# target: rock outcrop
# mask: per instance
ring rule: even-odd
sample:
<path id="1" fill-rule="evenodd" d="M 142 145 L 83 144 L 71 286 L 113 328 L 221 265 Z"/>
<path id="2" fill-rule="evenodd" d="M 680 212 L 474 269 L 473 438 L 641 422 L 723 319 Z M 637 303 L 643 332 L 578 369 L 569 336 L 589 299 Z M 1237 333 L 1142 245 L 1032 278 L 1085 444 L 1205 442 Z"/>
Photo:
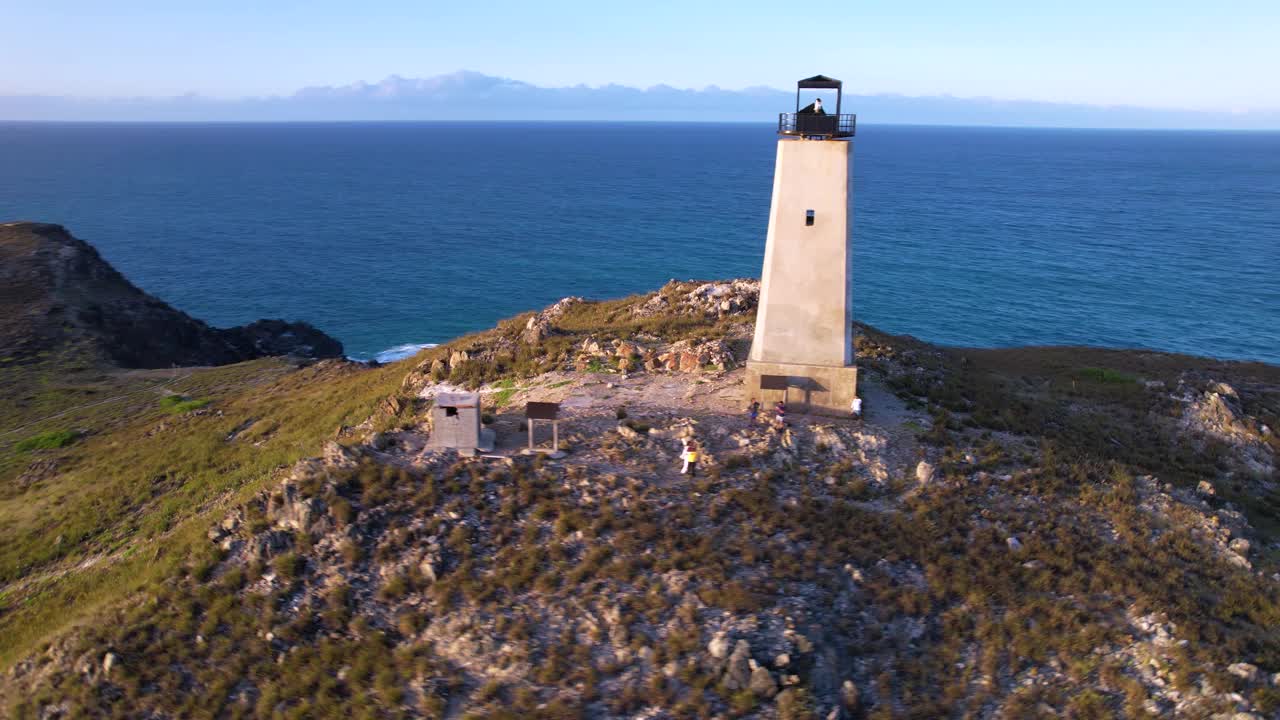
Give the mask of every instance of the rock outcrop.
<path id="1" fill-rule="evenodd" d="M 569 308 L 584 302 L 583 298 L 573 296 L 562 299 L 550 307 L 530 317 L 521 336 L 522 342 L 535 345 L 555 332 L 554 325 L 562 317 Z"/>
<path id="2" fill-rule="evenodd" d="M 0 224 L 0 347 L 18 360 L 65 346 L 80 345 L 106 361 L 122 367 L 137 368 L 227 364 L 266 356 L 289 355 L 310 358 L 342 357 L 342 344 L 307 323 L 264 320 L 228 329 L 213 328 L 139 289 L 101 257 L 92 245 L 75 237 L 60 225 L 21 222 Z"/>

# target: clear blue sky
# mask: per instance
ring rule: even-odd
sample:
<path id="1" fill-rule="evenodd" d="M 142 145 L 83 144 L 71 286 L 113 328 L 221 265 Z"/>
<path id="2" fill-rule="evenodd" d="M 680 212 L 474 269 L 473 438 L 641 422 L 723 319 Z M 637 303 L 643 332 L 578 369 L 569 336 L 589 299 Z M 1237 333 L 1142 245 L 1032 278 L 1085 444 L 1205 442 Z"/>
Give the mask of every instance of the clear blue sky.
<path id="1" fill-rule="evenodd" d="M 0 94 L 28 93 L 91 96 L 173 95 L 194 92 L 218 98 L 289 93 L 303 86 L 374 82 L 390 74 L 421 78 L 464 68 L 544 85 L 603 84 L 745 87 L 762 84 L 782 88 L 815 71 L 842 78 L 851 92 L 970 96 L 1229 111 L 1280 107 L 1280 0 L 1173 1 L 1128 0 L 1045 2 L 1007 0 L 790 3 L 770 2 L 572 2 L 565 0 L 473 2 L 286 0 L 0 0 L 5 40 L 0 45 Z"/>

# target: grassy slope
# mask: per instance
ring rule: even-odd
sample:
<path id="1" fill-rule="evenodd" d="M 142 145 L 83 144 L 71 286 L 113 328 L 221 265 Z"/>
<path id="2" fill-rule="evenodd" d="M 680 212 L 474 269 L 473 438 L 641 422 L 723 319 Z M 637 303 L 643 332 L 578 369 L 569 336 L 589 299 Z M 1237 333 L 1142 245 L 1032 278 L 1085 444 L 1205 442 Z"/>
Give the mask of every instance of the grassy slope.
<path id="1" fill-rule="evenodd" d="M 827 619 L 825 644 L 861 657 L 860 686 L 878 701 L 872 717 L 942 717 L 959 704 L 979 716 L 1001 702 L 1010 717 L 1036 717 L 1046 704 L 1075 717 L 1145 717 L 1146 690 L 1116 657 L 1096 655 L 1094 647 L 1129 643 L 1125 612 L 1164 612 L 1191 644 L 1167 659 L 1173 684 L 1185 692 L 1204 677 L 1220 688 L 1246 688 L 1220 667 L 1239 658 L 1280 668 L 1280 597 L 1270 582 L 1221 563 L 1180 522 L 1139 511 L 1139 470 L 1184 483 L 1215 477 L 1215 459 L 1167 446 L 1148 419 L 1167 395 L 1142 384 L 1199 372 L 1235 383 L 1272 382 L 1277 369 L 1142 353 L 1053 348 L 1001 351 L 948 351 L 871 333 L 860 347 L 866 367 L 888 354 L 925 372 L 891 381 L 905 395 L 937 412 L 929 437 L 946 449 L 938 474 L 949 479 L 906 501 L 900 516 L 866 508 L 864 501 L 888 499 L 854 481 L 833 492 L 822 478 L 853 476 L 853 465 L 837 456 L 810 457 L 781 471 L 725 463 L 724 476 L 672 493 L 612 477 L 591 477 L 590 492 L 602 499 L 612 486 L 615 504 L 599 514 L 573 492 L 588 473 L 521 462 L 509 471 L 464 463 L 424 477 L 406 477 L 400 468 L 369 467 L 327 479 L 366 521 L 344 563 L 348 583 L 330 587 L 323 572 L 336 561 L 303 539 L 269 566 L 234 567 L 216 578 L 199 571 L 199 552 L 157 593 L 84 636 L 84 647 L 119 652 L 126 669 L 113 677 L 125 699 L 106 703 L 91 682 L 43 686 L 43 698 L 122 717 L 143 706 L 177 716 L 398 717 L 409 707 L 438 712 L 452 699 L 478 717 L 572 717 L 584 706 L 626 714 L 656 703 L 682 717 L 707 717 L 725 707 L 748 713 L 760 701 L 749 692 L 729 692 L 698 664 L 707 638 L 698 624 L 722 612 L 747 613 L 805 597 L 819 615 L 842 594 L 848 561 L 868 570 L 862 586 L 870 621 L 854 613 Z M 594 661 L 588 644 L 540 607 L 569 607 L 579 601 L 617 603 L 634 631 L 629 642 L 679 666 L 675 679 L 619 680 L 622 668 Z M 477 683 L 430 645 L 413 639 L 426 625 L 449 622 L 452 613 L 472 619 L 463 625 L 527 649 L 530 668 L 507 682 Z M 982 454 L 981 435 L 1000 428 L 1045 439 L 1045 452 L 1029 446 L 1024 457 L 983 456 L 985 470 L 1018 472 L 1011 481 L 971 480 L 963 452 Z M 416 556 L 426 534 L 448 537 L 443 578 L 429 585 L 410 573 L 375 582 L 380 566 Z M 693 610 L 667 595 L 655 573 L 686 570 L 706 610 Z M 604 305 L 584 307 L 570 319 L 576 330 L 599 337 L 616 331 L 618 318 Z M 1016 689 L 1015 674 L 1044 672 L 1049 663 L 1060 663 L 1066 676 L 1049 685 Z M 894 617 L 918 622 L 929 630 L 914 643 L 881 630 Z M 459 376 L 511 376 L 514 363 L 459 370 Z M 902 582 L 878 566 L 920 568 L 920 583 Z M 244 591 L 270 570 L 284 578 L 267 593 Z M 1260 706 L 1275 708 L 1280 701 L 1269 687 L 1250 694 Z M 459 340 L 456 346 L 479 350 L 496 332 Z M 305 592 L 325 593 L 315 609 L 293 601 Z M 1247 392 L 1254 409 L 1270 407 L 1274 395 Z M 292 649 L 284 666 L 267 632 Z M 1026 549 L 1010 554 L 1004 535 L 1021 537 Z M 257 696 L 238 693 L 244 678 L 253 678 Z M 474 524 L 449 525 L 450 514 L 468 514 Z M 782 717 L 812 717 L 806 708 L 782 710 Z M 571 537 L 581 530 L 591 543 L 578 547 Z M 429 524 L 416 533 L 405 530 L 418 518 Z"/>
<path id="2" fill-rule="evenodd" d="M 120 405 L 97 406 L 85 420 L 74 415 L 30 428 L 31 433 L 105 423 L 105 428 L 47 456 L 62 459 L 62 476 L 21 492 L 12 489 L 13 478 L 35 455 L 14 456 L 13 447 L 27 432 L 1 439 L 0 448 L 0 519 L 19 522 L 14 528 L 0 527 L 0 581 L 17 585 L 105 553 L 115 557 L 72 574 L 27 585 L 0 598 L 0 668 L 8 664 L 60 629 L 159 580 L 181 577 L 181 568 L 208 550 L 203 534 L 217 513 L 208 509 L 215 500 L 239 501 L 264 484 L 272 468 L 313 453 L 339 424 L 362 420 L 380 399 L 395 392 L 409 364 L 365 372 L 293 370 L 269 360 L 196 373 L 173 387 L 186 396 L 213 400 L 202 415 L 170 415 L 147 387 L 166 375 L 99 378 L 97 396 L 132 389 L 140 394 Z M 888 338 L 868 329 L 871 341 L 860 346 L 860 364 L 874 368 L 878 351 L 915 353 L 907 363 L 925 371 L 891 381 L 896 389 L 937 411 L 933 432 L 945 446 L 948 426 L 1011 431 L 1045 439 L 1102 487 L 1111 461 L 1184 484 L 1217 477 L 1219 448 L 1204 452 L 1169 444 L 1150 421 L 1154 413 L 1168 412 L 1167 391 L 1145 388 L 1143 381 L 1160 380 L 1172 388 L 1184 374 L 1222 379 L 1240 386 L 1280 386 L 1280 369 L 1142 352 L 1063 348 L 940 351 L 902 338 Z M 678 318 L 631 319 L 625 311 L 633 299 L 574 307 L 559 326 L 577 335 L 555 336 L 538 349 L 499 350 L 493 362 L 472 361 L 454 369 L 454 380 L 474 382 L 537 372 L 570 359 L 572 344 L 587 334 L 603 337 L 645 332 L 670 336 L 713 336 L 720 330 L 711 323 Z M 48 388 L 26 405 L 30 415 L 55 409 L 89 393 L 46 369 Z M 452 349 L 478 350 L 520 330 L 526 316 L 419 356 L 447 358 Z M 1246 631 L 1275 622 L 1275 599 L 1250 608 L 1233 591 L 1210 604 L 1242 604 Z M 1274 390 L 1242 391 L 1250 412 L 1273 423 L 1280 408 Z M 1082 493 L 1086 487 L 1068 468 L 1059 479 L 1047 468 L 1052 487 L 1033 488 L 1035 496 Z M 1158 573 L 1132 592 L 1134 597 L 1163 597 L 1171 584 Z M 1170 572 L 1187 573 L 1204 564 L 1200 555 L 1170 559 Z M 218 587 L 196 583 L 197 610 L 216 599 Z M 1255 523 L 1275 520 L 1266 499 L 1249 505 Z M 315 682 L 331 682 L 332 662 L 316 658 Z M 777 522 L 773 505 L 766 502 L 752 522 Z M 948 563 L 946 547 L 933 548 L 921 537 L 919 545 Z M 985 501 L 977 491 L 963 500 L 979 513 Z M 225 436 L 251 418 L 258 420 L 229 443 Z M 0 372 L 0 388 L 23 384 Z M 963 518 L 956 518 L 957 537 L 969 528 Z M 148 439 L 147 433 L 166 421 L 170 427 Z M 1186 619 L 1207 613 L 1189 605 Z M 1232 643 L 1255 632 L 1232 631 Z M 59 524 L 40 521 L 57 512 Z M 1143 554 L 1131 553 L 1119 560 L 1132 562 Z M 1194 585 L 1213 586 L 1213 582 L 1197 577 Z M 930 507 L 929 514 L 941 513 L 946 505 Z M 1131 511 L 1118 505 L 1131 525 Z M 1057 551 L 1046 545 L 1046 561 Z M 7 414 L 6 425 L 22 418 Z M 1231 610 L 1222 620 L 1236 623 Z"/>
<path id="3" fill-rule="evenodd" d="M 0 437 L 0 651 L 0 668 L 6 667 L 42 641 L 138 588 L 169 576 L 203 535 L 217 509 L 257 489 L 280 467 L 315 453 L 340 425 L 363 422 L 382 399 L 394 393 L 406 371 L 403 365 L 367 370 L 343 363 L 323 363 L 299 370 L 280 360 L 262 360 L 218 368 L 155 372 L 98 372 L 70 354 L 34 365 L 0 367 L 0 389 L 6 398 L 0 428 L 24 428 Z M 26 438 L 66 428 L 80 433 L 76 442 L 59 449 L 21 452 L 17 446 Z M 196 413 L 175 414 L 160 402 L 168 391 L 211 402 Z M 56 471 L 33 483 L 19 478 L 32 463 L 56 463 Z M 57 413 L 55 419 L 33 422 Z"/>
<path id="4" fill-rule="evenodd" d="M 1122 350 L 1082 347 L 1034 347 L 1003 349 L 940 349 L 908 338 L 891 336 L 863 327 L 869 342 L 860 350 L 859 365 L 875 367 L 878 361 L 865 350 L 878 344 L 905 349 L 925 372 L 892 381 L 896 388 L 955 415 L 948 422 L 1042 438 L 1075 455 L 1120 462 L 1179 485 L 1194 487 L 1201 479 L 1215 483 L 1220 496 L 1239 505 L 1256 528 L 1270 536 L 1280 535 L 1280 493 L 1262 493 L 1240 480 L 1219 482 L 1231 467 L 1227 460 L 1234 450 L 1220 442 L 1171 441 L 1167 429 L 1183 411 L 1182 404 L 1172 399 L 1182 380 L 1197 392 L 1210 381 L 1225 381 L 1240 390 L 1245 412 L 1274 428 L 1280 426 L 1280 367 L 1259 363 L 1234 362 L 1140 350 Z M 1280 433 L 1269 436 L 1273 449 L 1280 453 Z"/>

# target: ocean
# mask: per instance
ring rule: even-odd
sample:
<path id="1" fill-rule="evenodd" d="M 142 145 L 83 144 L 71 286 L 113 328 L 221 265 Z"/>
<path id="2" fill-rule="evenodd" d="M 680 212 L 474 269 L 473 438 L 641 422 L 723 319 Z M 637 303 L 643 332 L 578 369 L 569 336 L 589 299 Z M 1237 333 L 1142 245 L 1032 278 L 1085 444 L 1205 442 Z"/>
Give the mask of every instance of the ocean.
<path id="1" fill-rule="evenodd" d="M 423 344 L 443 341 L 572 294 L 604 299 L 655 289 L 670 279 L 758 276 L 764 247 L 776 137 L 769 124 L 558 123 L 153 124 L 38 124 L 0 123 L 0 221 L 24 219 L 63 223 L 143 289 L 214 325 L 229 326 L 267 317 L 309 321 L 343 341 L 351 357 L 390 359 Z M 981 347 L 1056 344 L 1138 347 L 1280 364 L 1280 133 L 1081 130 L 877 126 L 864 117 L 854 147 L 855 317 L 874 326 L 943 344 Z"/>

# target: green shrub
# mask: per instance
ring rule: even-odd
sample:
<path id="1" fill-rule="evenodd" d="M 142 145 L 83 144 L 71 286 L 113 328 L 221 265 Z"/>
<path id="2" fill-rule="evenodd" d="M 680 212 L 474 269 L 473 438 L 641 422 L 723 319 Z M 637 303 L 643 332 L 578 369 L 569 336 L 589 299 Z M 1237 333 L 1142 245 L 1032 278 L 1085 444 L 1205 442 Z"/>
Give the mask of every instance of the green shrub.
<path id="1" fill-rule="evenodd" d="M 171 414 L 183 414 L 209 405 L 211 401 L 207 399 L 193 399 L 178 395 L 167 395 L 159 401 L 160 407 Z"/>
<path id="2" fill-rule="evenodd" d="M 411 585 L 407 576 L 401 573 L 397 573 L 385 583 L 379 592 L 379 597 L 385 601 L 392 601 L 399 600 L 405 597 L 411 589 Z"/>
<path id="3" fill-rule="evenodd" d="M 330 505 L 330 512 L 333 517 L 338 523 L 340 527 L 344 528 L 352 523 L 356 515 L 356 511 L 350 502 L 343 498 L 336 498 Z"/>
<path id="4" fill-rule="evenodd" d="M 730 705 L 735 715 L 743 715 L 755 708 L 757 701 L 753 692 L 748 689 L 744 689 L 733 694 L 730 698 Z"/>
<path id="5" fill-rule="evenodd" d="M 273 564 L 278 575 L 284 580 L 291 581 L 299 577 L 305 568 L 306 562 L 304 558 L 294 553 L 290 552 L 282 555 L 276 558 Z"/>
<path id="6" fill-rule="evenodd" d="M 55 449 L 64 447 L 74 442 L 80 436 L 75 431 L 65 430 L 58 431 L 47 431 L 25 439 L 18 443 L 16 449 L 23 452 L 34 450 Z"/>
<path id="7" fill-rule="evenodd" d="M 1073 720 L 1103 720 L 1114 717 L 1104 697 L 1091 689 L 1086 689 L 1072 697 L 1067 709 L 1067 717 Z"/>

